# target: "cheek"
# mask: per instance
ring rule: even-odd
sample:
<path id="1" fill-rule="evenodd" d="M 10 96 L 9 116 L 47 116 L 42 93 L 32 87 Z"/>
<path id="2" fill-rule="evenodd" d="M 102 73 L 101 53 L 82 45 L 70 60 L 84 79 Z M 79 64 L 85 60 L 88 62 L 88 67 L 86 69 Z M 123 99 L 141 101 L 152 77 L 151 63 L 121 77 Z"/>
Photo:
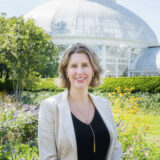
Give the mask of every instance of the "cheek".
<path id="1" fill-rule="evenodd" d="M 71 69 L 72 70 L 68 70 L 68 76 L 70 77 L 74 75 L 75 73 L 75 71 Z"/>
<path id="2" fill-rule="evenodd" d="M 91 69 L 87 69 L 86 72 L 91 75 L 93 74 L 93 70 Z"/>

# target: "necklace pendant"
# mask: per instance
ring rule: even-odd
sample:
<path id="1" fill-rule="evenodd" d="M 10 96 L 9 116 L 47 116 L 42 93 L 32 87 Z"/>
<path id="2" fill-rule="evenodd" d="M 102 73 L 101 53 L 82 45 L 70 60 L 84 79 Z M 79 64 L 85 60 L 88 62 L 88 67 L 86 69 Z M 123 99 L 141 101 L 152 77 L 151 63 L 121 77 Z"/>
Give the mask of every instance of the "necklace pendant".
<path id="1" fill-rule="evenodd" d="M 94 141 L 93 150 L 94 154 L 96 151 L 96 146 Z"/>

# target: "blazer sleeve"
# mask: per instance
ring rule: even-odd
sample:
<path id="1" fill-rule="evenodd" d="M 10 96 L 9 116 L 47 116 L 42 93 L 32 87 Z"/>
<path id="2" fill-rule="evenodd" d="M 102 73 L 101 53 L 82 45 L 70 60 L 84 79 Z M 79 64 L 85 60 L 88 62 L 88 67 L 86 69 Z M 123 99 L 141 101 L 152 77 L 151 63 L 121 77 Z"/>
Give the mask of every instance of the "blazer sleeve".
<path id="1" fill-rule="evenodd" d="M 117 132 L 115 123 L 112 111 L 110 105 L 109 101 L 107 99 L 109 108 L 112 121 L 112 123 L 114 130 L 114 142 L 113 151 L 111 155 L 111 159 L 109 160 L 120 160 L 121 158 L 122 153 L 122 149 L 119 141 L 117 137 Z"/>
<path id="2" fill-rule="evenodd" d="M 38 137 L 39 155 L 39 159 L 42 160 L 58 160 L 57 156 L 57 152 L 55 140 L 55 130 L 54 117 L 53 108 L 52 110 L 51 106 L 47 100 L 43 100 L 40 105 L 39 115 L 38 120 Z M 52 105 L 54 105 L 53 103 Z"/>

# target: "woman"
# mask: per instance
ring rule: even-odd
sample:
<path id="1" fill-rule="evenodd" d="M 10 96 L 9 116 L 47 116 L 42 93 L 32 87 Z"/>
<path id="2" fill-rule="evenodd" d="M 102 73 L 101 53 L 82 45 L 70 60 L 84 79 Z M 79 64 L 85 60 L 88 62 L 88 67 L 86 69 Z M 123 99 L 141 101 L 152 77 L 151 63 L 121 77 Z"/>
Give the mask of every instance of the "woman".
<path id="1" fill-rule="evenodd" d="M 121 156 L 121 148 L 120 144 L 117 139 L 116 130 L 112 113 L 108 100 L 103 98 L 99 96 L 96 96 L 88 92 L 88 86 L 95 87 L 100 84 L 100 76 L 102 72 L 99 62 L 98 58 L 94 52 L 89 48 L 85 45 L 79 43 L 72 46 L 68 49 L 66 51 L 61 58 L 58 70 L 59 72 L 60 86 L 67 89 L 60 94 L 53 96 L 42 101 L 40 107 L 38 129 L 38 134 L 39 150 L 40 160 L 109 160 L 119 160 Z"/>

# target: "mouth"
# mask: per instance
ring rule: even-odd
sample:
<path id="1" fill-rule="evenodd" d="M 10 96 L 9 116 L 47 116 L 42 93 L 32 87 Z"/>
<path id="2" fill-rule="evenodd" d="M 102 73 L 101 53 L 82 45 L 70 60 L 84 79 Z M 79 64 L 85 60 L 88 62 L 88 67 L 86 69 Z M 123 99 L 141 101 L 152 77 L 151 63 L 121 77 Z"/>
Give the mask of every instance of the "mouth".
<path id="1" fill-rule="evenodd" d="M 78 77 L 80 78 L 75 78 L 78 82 L 82 82 L 87 78 L 83 77 Z"/>

